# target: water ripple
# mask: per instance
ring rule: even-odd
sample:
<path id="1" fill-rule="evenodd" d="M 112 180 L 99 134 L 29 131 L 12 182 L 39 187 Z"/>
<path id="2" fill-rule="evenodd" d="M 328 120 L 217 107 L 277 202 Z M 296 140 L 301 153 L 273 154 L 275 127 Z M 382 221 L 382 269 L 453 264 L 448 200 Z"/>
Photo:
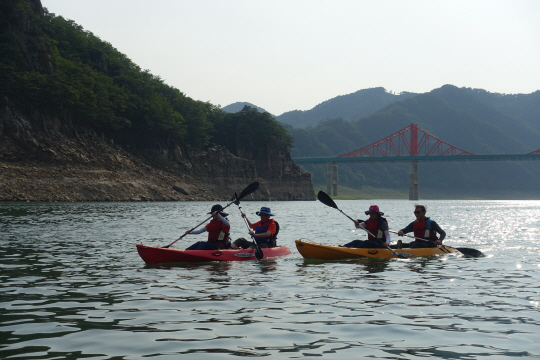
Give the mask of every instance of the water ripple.
<path id="1" fill-rule="evenodd" d="M 136 243 L 167 244 L 200 220 L 213 204 L 205 202 L 179 203 L 147 203 L 31 204 L 6 203 L 0 205 L 0 309 L 0 359 L 138 359 L 143 358 L 176 359 L 180 356 L 197 359 L 263 356 L 286 359 L 322 357 L 331 359 L 364 358 L 399 359 L 436 358 L 454 359 L 505 358 L 540 359 L 539 325 L 540 239 L 540 201 L 428 201 L 429 211 L 448 234 L 447 245 L 476 248 L 487 254 L 484 258 L 445 257 L 401 260 L 306 261 L 296 252 L 289 257 L 257 262 L 186 264 L 174 266 L 145 266 L 133 247 Z M 314 202 L 277 202 L 272 204 L 281 225 L 280 242 L 294 249 L 293 239 L 304 238 L 328 244 L 338 244 L 362 237 L 340 213 Z M 412 218 L 410 201 L 383 200 L 376 203 L 387 213 L 391 229 L 403 228 Z M 337 201 L 345 213 L 358 214 L 368 205 L 366 201 Z M 242 218 L 230 216 L 234 237 L 245 236 Z M 263 203 L 248 202 L 243 206 L 248 213 L 254 213 Z M 506 218 L 510 212 L 521 221 L 517 227 L 509 227 Z M 193 237 L 182 246 L 201 239 Z"/>

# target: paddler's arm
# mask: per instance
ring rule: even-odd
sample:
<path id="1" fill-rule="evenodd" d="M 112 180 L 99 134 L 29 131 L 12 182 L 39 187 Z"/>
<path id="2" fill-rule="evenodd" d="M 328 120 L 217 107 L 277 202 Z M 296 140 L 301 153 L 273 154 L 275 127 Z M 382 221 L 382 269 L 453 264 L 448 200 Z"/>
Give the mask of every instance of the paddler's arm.
<path id="1" fill-rule="evenodd" d="M 252 224 L 247 217 L 245 213 L 242 212 L 241 215 L 246 220 L 249 227 L 252 228 Z"/>
<path id="2" fill-rule="evenodd" d="M 264 238 L 268 238 L 274 234 L 275 234 L 276 230 L 276 226 L 275 223 L 273 223 L 268 226 L 268 231 L 264 233 L 255 234 L 254 231 L 250 231 L 249 233 L 251 236 Z"/>
<path id="3" fill-rule="evenodd" d="M 361 228 L 361 227 L 365 228 L 366 225 L 364 221 L 360 220 L 353 220 L 354 223 L 356 228 Z"/>
<path id="4" fill-rule="evenodd" d="M 389 230 L 385 230 L 384 232 L 386 239 L 385 246 L 389 247 L 391 242 L 390 234 Z"/>
<path id="5" fill-rule="evenodd" d="M 251 236 L 258 237 L 266 238 L 271 236 L 272 234 L 271 230 L 264 233 L 255 234 L 253 231 L 250 231 L 249 233 Z"/>
<path id="6" fill-rule="evenodd" d="M 385 242 L 383 242 L 383 245 L 387 247 L 391 246 L 390 245 L 391 239 L 390 235 L 389 228 L 387 221 L 386 220 L 384 221 L 379 221 L 378 225 L 380 230 L 384 233 L 385 237 Z"/>
<path id="7" fill-rule="evenodd" d="M 208 228 L 204 227 L 198 230 L 190 231 L 186 231 L 186 234 L 199 234 L 207 231 L 207 229 Z"/>
<path id="8" fill-rule="evenodd" d="M 228 220 L 223 217 L 222 216 L 222 215 L 218 213 L 217 216 L 219 220 L 227 226 L 230 226 L 230 224 Z"/>
<path id="9" fill-rule="evenodd" d="M 398 236 L 403 236 L 405 234 L 413 231 L 414 222 L 412 222 L 404 228 L 398 231 Z"/>
<path id="10" fill-rule="evenodd" d="M 434 221 L 432 221 L 432 230 L 433 230 L 441 235 L 440 236 L 438 240 L 441 244 L 444 239 L 445 239 L 446 235 L 445 231 L 441 229 L 439 225 Z"/>

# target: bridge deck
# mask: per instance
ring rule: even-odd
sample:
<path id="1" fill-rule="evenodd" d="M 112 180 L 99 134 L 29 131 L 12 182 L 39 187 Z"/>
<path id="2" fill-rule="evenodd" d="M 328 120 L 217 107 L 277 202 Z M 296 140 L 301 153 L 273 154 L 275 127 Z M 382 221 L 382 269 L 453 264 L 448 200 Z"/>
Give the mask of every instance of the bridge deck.
<path id="1" fill-rule="evenodd" d="M 500 154 L 496 155 L 454 155 L 432 156 L 400 156 L 378 157 L 345 157 L 339 158 L 335 157 L 329 158 L 292 158 L 297 163 L 333 162 L 401 162 L 414 160 L 423 162 L 428 161 L 504 161 L 535 160 L 540 160 L 540 154 Z"/>

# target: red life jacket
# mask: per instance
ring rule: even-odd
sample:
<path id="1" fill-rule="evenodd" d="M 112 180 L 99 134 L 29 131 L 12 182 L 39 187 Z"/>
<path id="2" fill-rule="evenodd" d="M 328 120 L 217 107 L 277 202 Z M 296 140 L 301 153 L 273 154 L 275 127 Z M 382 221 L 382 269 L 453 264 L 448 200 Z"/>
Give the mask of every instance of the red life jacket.
<path id="1" fill-rule="evenodd" d="M 428 225 L 428 222 L 429 218 L 425 217 L 423 220 L 419 221 L 418 220 L 414 221 L 413 226 L 414 235 L 415 237 L 424 239 L 434 241 L 438 240 L 436 234 L 432 229 L 431 231 L 431 226 Z M 414 240 L 417 241 L 421 241 L 419 240 Z"/>
<path id="2" fill-rule="evenodd" d="M 210 223 L 205 226 L 208 232 L 208 242 L 216 243 L 226 243 L 229 239 L 229 234 L 230 226 L 225 225 L 221 220 L 211 220 Z"/>
<path id="3" fill-rule="evenodd" d="M 381 221 L 385 221 L 386 223 L 386 219 L 381 217 L 382 218 L 373 220 L 371 218 L 364 221 L 366 225 L 366 230 L 367 230 L 372 234 L 368 234 L 368 240 L 376 241 L 377 238 L 383 242 L 386 242 L 386 237 L 385 233 L 381 229 L 379 225 L 380 220 Z M 374 236 L 370 235 L 373 234 Z"/>

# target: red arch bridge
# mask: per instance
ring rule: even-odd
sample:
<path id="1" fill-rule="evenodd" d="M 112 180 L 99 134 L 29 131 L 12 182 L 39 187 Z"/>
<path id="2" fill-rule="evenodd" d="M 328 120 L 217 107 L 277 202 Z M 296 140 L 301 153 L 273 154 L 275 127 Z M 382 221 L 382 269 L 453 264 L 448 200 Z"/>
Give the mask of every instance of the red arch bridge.
<path id="1" fill-rule="evenodd" d="M 415 124 L 411 124 L 405 128 L 381 140 L 357 150 L 332 158 L 292 158 L 297 163 L 310 163 L 327 162 L 327 194 L 337 195 L 338 178 L 337 173 L 337 163 L 342 162 L 362 162 L 366 163 L 383 162 L 409 162 L 409 200 L 418 200 L 419 161 L 471 161 L 540 160 L 540 149 L 527 154 L 477 155 L 454 146 L 430 134 Z"/>

